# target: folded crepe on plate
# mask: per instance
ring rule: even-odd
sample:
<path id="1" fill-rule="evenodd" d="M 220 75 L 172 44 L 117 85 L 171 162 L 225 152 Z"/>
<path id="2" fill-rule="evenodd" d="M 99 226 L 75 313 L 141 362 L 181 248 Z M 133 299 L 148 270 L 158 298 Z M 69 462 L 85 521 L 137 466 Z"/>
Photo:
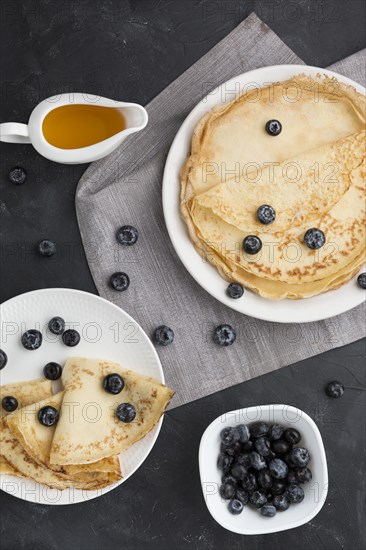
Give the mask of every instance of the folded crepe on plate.
<path id="1" fill-rule="evenodd" d="M 64 366 L 62 380 L 64 387 L 64 395 L 61 412 L 52 443 L 49 463 L 57 465 L 87 464 L 122 452 L 150 432 L 159 420 L 173 396 L 174 392 L 158 381 L 129 370 L 125 370 L 117 363 L 106 361 L 81 358 L 69 358 Z M 103 387 L 105 376 L 116 373 L 124 380 L 124 387 L 117 396 L 108 392 Z M 123 422 L 116 417 L 116 408 L 123 403 L 133 404 L 136 411 L 135 419 L 128 423 Z"/>
<path id="2" fill-rule="evenodd" d="M 365 98 L 351 87 L 329 78 L 312 78 L 301 75 L 288 81 L 252 91 L 233 102 L 215 109 L 201 120 L 193 136 L 191 153 L 181 173 L 181 210 L 193 242 L 198 252 L 214 265 L 226 280 L 239 282 L 263 296 L 271 299 L 308 297 L 341 286 L 357 272 L 365 258 L 365 126 Z M 315 251 L 304 246 L 303 238 L 306 230 L 314 227 L 321 229 L 326 234 L 326 245 Z M 250 256 L 242 249 L 243 239 L 250 234 L 259 237 L 264 245 L 258 255 Z M 269 225 L 260 224 L 256 217 L 257 208 L 264 204 L 270 204 L 276 211 L 276 220 Z M 277 137 L 269 136 L 264 129 L 267 121 L 274 118 L 280 120 L 283 130 Z M 290 100 L 290 92 L 297 95 L 294 100 Z"/>
<path id="3" fill-rule="evenodd" d="M 52 383 L 48 380 L 40 379 L 36 379 L 29 382 L 21 382 L 4 385 L 0 387 L 0 404 L 5 396 L 10 396 L 15 397 L 18 402 L 18 407 L 22 407 L 43 399 L 52 395 Z M 0 473 L 19 476 L 22 475 L 12 466 L 9 463 L 1 453 L 2 450 L 0 445 Z M 3 417 L 13 414 L 6 411 L 0 406 L 0 429 L 2 434 L 7 429 L 3 421 Z"/>

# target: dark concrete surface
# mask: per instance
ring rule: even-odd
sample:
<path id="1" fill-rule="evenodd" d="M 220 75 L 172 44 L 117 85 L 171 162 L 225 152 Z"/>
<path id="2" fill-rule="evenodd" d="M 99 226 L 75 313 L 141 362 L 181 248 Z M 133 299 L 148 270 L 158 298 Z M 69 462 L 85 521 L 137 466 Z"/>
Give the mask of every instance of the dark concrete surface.
<path id="1" fill-rule="evenodd" d="M 43 549 L 200 549 L 233 548 L 286 550 L 293 549 L 359 550 L 365 546 L 364 500 L 365 488 L 365 342 L 359 341 L 352 344 L 221 392 L 168 413 L 157 443 L 149 457 L 133 478 L 111 493 L 89 503 L 64 507 L 48 507 L 28 504 L 1 492 L 0 550 Z M 145 104 L 231 30 L 254 9 L 306 63 L 325 66 L 365 47 L 365 2 L 361 0 L 284 0 L 250 1 L 132 0 L 128 1 L 96 0 L 2 0 L 1 61 L 2 86 L 1 121 L 26 122 L 34 106 L 43 99 L 58 92 L 83 91 Z M 298 529 L 268 536 L 242 537 L 229 533 L 216 524 L 206 509 L 199 484 L 197 454 L 200 437 L 208 423 L 222 412 L 251 403 L 289 402 L 308 412 L 317 422 L 324 438 L 330 475 L 330 490 L 327 501 L 319 515 L 308 524 Z M 43 159 L 29 146 L 1 144 L 1 301 L 27 291 L 45 287 L 70 287 L 96 292 L 83 253 L 74 210 L 74 191 L 85 166 L 62 166 Z M 60 251 L 55 261 L 43 262 L 34 252 L 34 244 L 44 238 L 55 239 Z M 331 379 L 342 379 L 347 389 L 343 399 L 330 401 L 321 388 Z M 15 187 L 6 180 L 9 169 L 18 164 L 29 172 L 25 186 Z"/>

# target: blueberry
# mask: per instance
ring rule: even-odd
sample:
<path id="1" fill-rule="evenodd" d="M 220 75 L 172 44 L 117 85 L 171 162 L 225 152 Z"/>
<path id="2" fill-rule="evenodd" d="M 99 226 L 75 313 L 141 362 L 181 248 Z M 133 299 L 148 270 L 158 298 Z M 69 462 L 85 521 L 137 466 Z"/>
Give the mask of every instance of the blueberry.
<path id="1" fill-rule="evenodd" d="M 134 245 L 137 241 L 138 239 L 138 230 L 134 227 L 130 225 L 125 225 L 118 229 L 116 233 L 116 238 L 119 243 L 123 245 L 130 246 Z"/>
<path id="2" fill-rule="evenodd" d="M 247 474 L 247 470 L 243 465 L 236 463 L 234 463 L 231 469 L 231 473 L 235 479 L 242 481 L 245 477 Z"/>
<path id="3" fill-rule="evenodd" d="M 342 396 L 344 394 L 344 390 L 345 390 L 344 386 L 341 382 L 337 381 L 333 381 L 329 383 L 328 383 L 326 387 L 325 388 L 326 394 L 330 397 L 334 398 L 338 398 Z"/>
<path id="4" fill-rule="evenodd" d="M 226 482 L 228 483 L 224 483 L 220 486 L 219 493 L 221 497 L 222 498 L 226 500 L 231 499 L 234 497 L 236 491 L 236 487 L 234 483 Z"/>
<path id="5" fill-rule="evenodd" d="M 2 370 L 6 365 L 8 361 L 8 359 L 7 355 L 4 351 L 0 349 L 0 370 Z"/>
<path id="6" fill-rule="evenodd" d="M 236 460 L 237 463 L 243 465 L 248 471 L 251 467 L 251 461 L 250 454 L 244 453 L 239 453 L 241 454 L 237 455 Z"/>
<path id="7" fill-rule="evenodd" d="M 288 465 L 282 460 L 278 458 L 276 458 L 271 461 L 270 461 L 268 466 L 272 476 L 277 479 L 283 479 L 287 476 L 288 472 Z"/>
<path id="8" fill-rule="evenodd" d="M 275 496 L 282 495 L 285 491 L 286 487 L 286 483 L 285 482 L 280 480 L 274 479 L 271 488 L 271 492 L 273 496 Z"/>
<path id="9" fill-rule="evenodd" d="M 242 448 L 243 452 L 249 453 L 254 450 L 254 445 L 252 441 L 250 440 L 242 444 Z"/>
<path id="10" fill-rule="evenodd" d="M 281 439 L 282 436 L 284 432 L 284 427 L 278 424 L 273 424 L 275 425 L 271 425 L 268 432 L 268 437 L 270 441 L 275 441 Z"/>
<path id="11" fill-rule="evenodd" d="M 54 407 L 50 406 L 44 406 L 39 410 L 38 415 L 38 419 L 41 424 L 47 427 L 50 427 L 56 424 L 58 420 L 59 416 L 58 412 Z"/>
<path id="12" fill-rule="evenodd" d="M 213 334 L 213 339 L 215 343 L 222 347 L 226 347 L 231 345 L 235 342 L 236 338 L 236 333 L 234 329 L 230 325 L 226 324 L 223 324 L 218 326 L 215 330 Z"/>
<path id="13" fill-rule="evenodd" d="M 231 456 L 235 456 L 239 454 L 241 451 L 241 446 L 240 442 L 236 442 L 231 445 L 227 446 L 223 443 L 221 443 L 220 448 L 221 451 L 225 452 L 229 455 Z"/>
<path id="14" fill-rule="evenodd" d="M 275 456 L 271 448 L 269 439 L 267 439 L 267 437 L 262 436 L 257 439 L 256 439 L 254 444 L 257 452 L 261 455 L 266 458 L 274 458 Z"/>
<path id="15" fill-rule="evenodd" d="M 276 213 L 273 207 L 269 205 L 263 205 L 258 208 L 257 213 L 257 218 L 259 222 L 266 225 L 270 224 L 274 222 L 276 218 Z"/>
<path id="16" fill-rule="evenodd" d="M 252 437 L 254 438 L 258 438 L 267 435 L 267 434 L 269 430 L 269 426 L 267 423 L 263 422 L 259 422 L 252 424 L 250 427 L 250 432 Z"/>
<path id="17" fill-rule="evenodd" d="M 248 473 L 242 481 L 242 487 L 247 491 L 250 493 L 257 489 L 258 485 L 256 475 L 252 472 L 248 472 Z"/>
<path id="18" fill-rule="evenodd" d="M 299 431 L 294 428 L 289 428 L 285 430 L 284 435 L 285 440 L 289 443 L 294 445 L 300 442 L 301 440 L 301 435 Z"/>
<path id="19" fill-rule="evenodd" d="M 297 475 L 295 470 L 290 469 L 286 478 L 286 483 L 289 485 L 293 483 L 297 483 L 298 482 Z"/>
<path id="20" fill-rule="evenodd" d="M 103 387 L 107 392 L 115 395 L 120 393 L 123 389 L 125 385 L 123 378 L 118 374 L 114 373 L 110 374 L 108 374 L 104 379 L 103 383 Z"/>
<path id="21" fill-rule="evenodd" d="M 238 499 L 234 499 L 230 501 L 228 505 L 228 509 L 231 514 L 237 515 L 241 513 L 243 509 L 244 506 L 242 502 Z"/>
<path id="22" fill-rule="evenodd" d="M 257 508 L 261 508 L 267 502 L 267 498 L 266 493 L 262 490 L 256 490 L 251 494 L 250 498 L 250 502 Z"/>
<path id="23" fill-rule="evenodd" d="M 310 460 L 310 455 L 306 448 L 296 447 L 289 454 L 289 462 L 296 468 L 301 468 L 306 467 Z"/>
<path id="24" fill-rule="evenodd" d="M 238 283 L 230 283 L 227 289 L 227 294 L 230 298 L 234 299 L 238 299 L 242 297 L 244 293 L 244 288 Z"/>
<path id="25" fill-rule="evenodd" d="M 312 228 L 307 230 L 304 236 L 304 241 L 305 243 L 310 249 L 315 250 L 320 248 L 324 245 L 326 241 L 325 234 L 320 229 L 314 228 Z"/>
<path id="26" fill-rule="evenodd" d="M 239 440 L 241 444 L 242 443 L 247 443 L 245 442 L 249 441 L 250 433 L 248 428 L 246 425 L 242 424 L 242 425 L 237 426 L 237 431 L 239 432 L 240 436 Z"/>
<path id="27" fill-rule="evenodd" d="M 262 242 L 259 237 L 252 235 L 248 235 L 243 241 L 243 248 L 244 250 L 247 254 L 252 255 L 257 254 L 262 248 Z"/>
<path id="28" fill-rule="evenodd" d="M 290 502 L 288 498 L 284 495 L 278 495 L 273 498 L 273 499 L 272 503 L 278 511 L 283 512 L 281 511 L 286 511 L 289 507 L 290 506 Z"/>
<path id="29" fill-rule="evenodd" d="M 275 119 L 270 119 L 266 124 L 265 129 L 267 133 L 271 136 L 277 136 L 281 133 L 282 129 L 282 125 L 279 121 Z"/>
<path id="30" fill-rule="evenodd" d="M 10 170 L 9 174 L 9 178 L 10 182 L 16 185 L 20 185 L 25 183 L 27 176 L 27 172 L 21 167 L 15 167 Z"/>
<path id="31" fill-rule="evenodd" d="M 115 272 L 110 278 L 110 284 L 113 289 L 119 292 L 122 292 L 127 290 L 130 284 L 130 280 L 127 274 L 123 272 Z"/>
<path id="32" fill-rule="evenodd" d="M 72 329 L 67 329 L 62 335 L 62 340 L 65 345 L 69 347 L 73 347 L 79 344 L 80 340 L 80 335 L 76 330 Z"/>
<path id="33" fill-rule="evenodd" d="M 292 445 L 287 441 L 283 439 L 279 439 L 271 442 L 271 448 L 274 453 L 278 456 L 282 456 L 287 454 L 291 451 L 292 447 Z"/>
<path id="34" fill-rule="evenodd" d="M 312 473 L 310 469 L 306 467 L 305 467 L 297 470 L 296 473 L 297 482 L 302 483 L 306 483 L 311 481 L 312 479 Z"/>
<path id="35" fill-rule="evenodd" d="M 269 470 L 267 469 L 262 469 L 258 474 L 258 483 L 260 487 L 267 490 L 271 488 L 273 481 L 273 479 Z"/>
<path id="36" fill-rule="evenodd" d="M 274 506 L 270 504 L 266 504 L 262 506 L 260 512 L 264 517 L 273 517 L 275 516 L 277 511 L 275 507 L 276 506 Z"/>
<path id="37" fill-rule="evenodd" d="M 266 468 L 266 462 L 264 458 L 258 453 L 254 451 L 250 453 L 251 464 L 252 466 L 255 470 L 261 470 L 265 468 Z"/>
<path id="38" fill-rule="evenodd" d="M 358 276 L 357 281 L 358 285 L 363 289 L 366 289 L 366 272 L 362 273 Z"/>
<path id="39" fill-rule="evenodd" d="M 39 348 L 42 344 L 42 334 L 37 330 L 32 329 L 27 331 L 22 335 L 21 340 L 22 345 L 28 350 L 35 350 Z"/>
<path id="40" fill-rule="evenodd" d="M 18 406 L 18 402 L 16 398 L 12 396 L 5 396 L 2 400 L 2 407 L 4 410 L 8 412 L 12 412 L 16 410 Z"/>
<path id="41" fill-rule="evenodd" d="M 48 328 L 51 333 L 56 335 L 60 335 L 64 332 L 65 328 L 65 322 L 63 318 L 56 316 L 58 317 L 53 317 L 49 322 L 48 324 Z"/>
<path id="42" fill-rule="evenodd" d="M 231 467 L 231 465 L 233 462 L 233 457 L 230 456 L 225 453 L 220 453 L 218 459 L 217 464 L 219 469 L 223 471 L 225 474 L 229 472 Z"/>
<path id="43" fill-rule="evenodd" d="M 133 421 L 135 419 L 136 415 L 136 410 L 134 406 L 132 404 L 128 403 L 122 403 L 120 404 L 119 404 L 116 410 L 116 415 L 118 419 L 119 420 L 125 423 L 129 423 Z"/>
<path id="44" fill-rule="evenodd" d="M 245 505 L 248 503 L 249 499 L 249 493 L 245 490 L 241 488 L 237 488 L 236 490 L 235 497 L 237 499 L 244 505 Z"/>
<path id="45" fill-rule="evenodd" d="M 233 484 L 236 488 L 237 484 L 237 480 L 230 474 L 224 474 L 221 478 L 222 484 L 229 483 Z"/>
<path id="46" fill-rule="evenodd" d="M 40 255 L 45 257 L 49 257 L 53 256 L 56 252 L 56 245 L 53 241 L 46 239 L 47 240 L 42 240 L 38 245 L 38 251 Z"/>
<path id="47" fill-rule="evenodd" d="M 43 369 L 43 373 L 46 379 L 52 380 L 56 380 L 60 378 L 62 374 L 62 366 L 55 362 L 50 362 L 45 365 Z"/>
<path id="48" fill-rule="evenodd" d="M 303 489 L 299 485 L 292 483 L 287 488 L 284 495 L 289 501 L 291 503 L 301 503 L 304 498 L 304 493 Z"/>
<path id="49" fill-rule="evenodd" d="M 166 346 L 171 344 L 174 340 L 174 331 L 170 328 L 168 326 L 162 325 L 158 327 L 157 327 L 154 334 L 154 338 L 155 342 L 163 346 Z"/>

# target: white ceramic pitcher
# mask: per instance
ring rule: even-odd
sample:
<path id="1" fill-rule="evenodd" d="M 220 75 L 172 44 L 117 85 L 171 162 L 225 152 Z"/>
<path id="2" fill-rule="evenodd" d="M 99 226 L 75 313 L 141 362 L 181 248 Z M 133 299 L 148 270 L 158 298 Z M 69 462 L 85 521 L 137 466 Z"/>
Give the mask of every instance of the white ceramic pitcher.
<path id="1" fill-rule="evenodd" d="M 97 96 L 90 100 L 87 94 L 79 93 L 66 94 L 54 96 L 44 100 L 35 107 L 31 114 L 28 124 L 16 123 L 0 123 L 0 141 L 11 143 L 30 144 L 43 156 L 53 161 L 66 164 L 73 164 L 86 163 L 97 160 L 109 154 L 121 144 L 128 136 L 145 128 L 148 122 L 148 112 L 139 104 L 121 102 Z M 63 149 L 53 146 L 45 139 L 42 129 L 44 119 L 48 113 L 57 108 L 67 105 L 78 105 L 76 104 L 91 105 L 111 108 L 120 110 L 124 118 L 126 128 L 120 132 L 104 140 L 92 145 L 75 149 Z"/>

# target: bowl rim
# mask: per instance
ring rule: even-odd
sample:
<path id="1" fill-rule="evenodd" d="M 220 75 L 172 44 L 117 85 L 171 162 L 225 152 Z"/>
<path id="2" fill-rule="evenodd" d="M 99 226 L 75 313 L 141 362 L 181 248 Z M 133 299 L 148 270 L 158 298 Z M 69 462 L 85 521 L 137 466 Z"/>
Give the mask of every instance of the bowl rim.
<path id="1" fill-rule="evenodd" d="M 324 445 L 321 434 L 318 427 L 312 418 L 300 408 L 284 404 L 266 404 L 262 405 L 252 406 L 225 412 L 212 421 L 205 430 L 201 438 L 198 455 L 200 479 L 203 497 L 207 507 L 214 520 L 224 528 L 232 532 L 243 535 L 257 535 L 266 534 L 288 530 L 298 527 L 312 520 L 321 510 L 326 500 L 328 492 L 329 486 L 327 462 Z M 205 464 L 207 460 L 205 456 L 205 448 L 210 438 L 216 432 L 217 426 L 221 423 L 224 428 L 223 418 L 240 414 L 242 416 L 249 415 L 259 409 L 272 410 L 270 409 L 282 410 L 286 409 L 287 412 L 298 414 L 301 413 L 301 416 L 312 429 L 321 458 L 320 465 L 322 475 L 324 479 L 324 487 L 322 492 L 322 496 L 311 511 L 305 516 L 300 519 L 289 521 L 287 525 L 278 526 L 274 523 L 268 524 L 268 527 L 261 529 L 249 529 L 244 525 L 240 528 L 236 529 L 231 525 L 217 513 L 216 507 L 211 504 L 211 500 L 205 498 L 204 481 Z"/>

